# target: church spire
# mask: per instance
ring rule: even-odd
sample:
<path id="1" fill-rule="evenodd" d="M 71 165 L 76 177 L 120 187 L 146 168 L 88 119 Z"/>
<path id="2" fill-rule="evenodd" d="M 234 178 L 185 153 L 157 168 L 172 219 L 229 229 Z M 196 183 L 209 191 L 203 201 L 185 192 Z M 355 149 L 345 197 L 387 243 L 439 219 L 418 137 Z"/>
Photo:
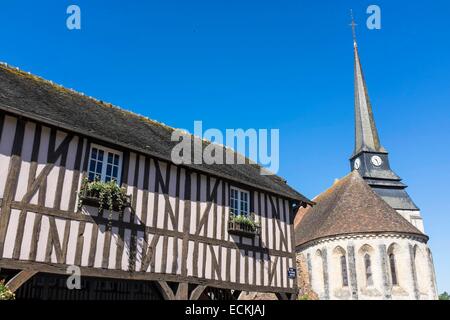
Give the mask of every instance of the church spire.
<path id="1" fill-rule="evenodd" d="M 380 144 L 378 133 L 376 128 L 366 84 L 363 73 L 358 51 L 356 36 L 356 29 L 355 31 L 356 24 L 353 17 L 353 13 L 351 12 L 352 21 L 350 25 L 352 28 L 354 48 L 354 75 L 355 97 L 355 148 L 352 158 L 363 151 L 376 152 L 386 152 Z"/>
<path id="2" fill-rule="evenodd" d="M 396 173 L 391 170 L 389 162 L 388 154 L 384 148 L 380 144 L 365 81 L 359 57 L 358 48 L 355 29 L 356 25 L 352 15 L 352 27 L 354 47 L 354 72 L 355 94 L 355 149 L 350 161 L 352 171 L 356 169 L 363 178 L 375 192 L 393 208 L 397 210 L 401 210 L 418 211 L 418 209 L 405 190 L 407 186 L 401 182 L 401 178 Z"/>

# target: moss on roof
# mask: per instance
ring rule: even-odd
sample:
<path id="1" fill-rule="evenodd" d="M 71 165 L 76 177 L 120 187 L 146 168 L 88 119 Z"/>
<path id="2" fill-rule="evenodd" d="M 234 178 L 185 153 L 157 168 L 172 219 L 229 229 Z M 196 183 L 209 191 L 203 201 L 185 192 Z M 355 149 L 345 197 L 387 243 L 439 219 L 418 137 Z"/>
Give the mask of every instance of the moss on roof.
<path id="1" fill-rule="evenodd" d="M 178 143 L 171 140 L 171 134 L 176 129 L 162 123 L 94 98 L 56 84 L 40 77 L 20 70 L 5 64 L 0 64 L 0 109 L 13 113 L 19 113 L 34 119 L 62 126 L 67 129 L 107 141 L 134 150 L 145 153 L 170 161 L 172 147 Z M 275 175 L 260 175 L 261 167 L 246 158 L 246 164 L 208 165 L 204 164 L 200 165 L 193 164 L 185 166 L 222 177 L 303 202 L 309 203 L 308 199 L 286 184 L 285 180 Z M 203 147 L 212 142 L 203 140 Z M 233 151 L 222 145 L 226 152 Z"/>

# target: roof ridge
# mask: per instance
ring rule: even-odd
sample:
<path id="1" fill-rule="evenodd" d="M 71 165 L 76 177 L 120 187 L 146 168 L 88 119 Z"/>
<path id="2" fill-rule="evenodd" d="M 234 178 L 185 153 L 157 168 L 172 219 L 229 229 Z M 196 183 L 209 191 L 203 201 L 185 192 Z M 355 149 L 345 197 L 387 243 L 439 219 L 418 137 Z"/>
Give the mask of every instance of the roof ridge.
<path id="1" fill-rule="evenodd" d="M 426 236 L 426 234 L 421 231 L 404 217 L 400 214 L 385 201 L 372 189 L 359 173 L 359 172 L 355 170 L 357 173 L 358 178 L 356 179 L 361 179 L 367 188 L 365 189 L 370 190 L 370 191 L 373 195 L 374 196 L 380 200 L 382 201 L 380 201 L 386 209 L 386 213 L 396 219 L 398 219 L 403 222 L 405 222 L 419 233 Z"/>
<path id="2" fill-rule="evenodd" d="M 331 207 L 335 204 L 334 203 L 330 198 L 332 195 L 333 199 L 336 199 L 340 197 L 338 196 L 344 196 L 347 192 L 350 186 L 350 184 L 345 184 L 346 181 L 351 178 L 351 173 L 350 173 L 335 183 L 333 184 L 334 188 L 334 192 L 332 191 L 328 198 L 324 201 L 327 201 L 326 209 L 329 213 Z M 333 217 L 329 214 L 325 215 L 325 220 L 321 227 L 325 225 L 325 222 L 332 221 Z"/>
<path id="3" fill-rule="evenodd" d="M 223 144 L 216 143 L 190 133 L 183 129 L 178 129 L 110 103 L 105 102 L 84 94 L 8 64 L 0 62 L 0 66 L 2 81 L 5 81 L 4 86 L 0 88 L 2 104 L 7 111 L 25 116 L 54 125 L 59 123 L 67 130 L 80 131 L 97 139 L 104 138 L 106 142 L 113 143 L 155 156 L 171 161 L 170 148 L 178 141 L 172 141 L 171 134 L 176 130 L 194 139 L 201 139 L 203 148 L 207 145 L 211 144 L 227 153 L 232 153 L 239 158 L 245 159 L 244 166 L 228 166 L 221 168 L 205 164 L 186 164 L 187 167 L 213 174 L 242 183 L 246 183 L 250 186 L 309 203 L 311 201 L 287 184 L 286 179 L 271 172 L 266 168 L 237 151 Z M 114 125 L 119 125 L 119 131 L 115 130 L 110 137 L 110 130 Z M 138 125 L 135 130 L 131 130 L 130 121 Z M 83 114 L 84 110 L 92 113 Z M 69 119 L 66 115 L 74 116 Z"/>
<path id="4" fill-rule="evenodd" d="M 351 183 L 355 183 L 357 181 L 355 180 L 360 180 L 365 186 L 366 190 L 372 194 L 375 197 L 380 200 L 382 200 L 378 202 L 384 206 L 386 210 L 386 214 L 396 218 L 395 219 L 403 220 L 404 223 L 405 221 L 409 225 L 416 229 L 419 233 L 424 234 L 405 218 L 400 214 L 385 201 L 373 190 L 360 174 L 357 170 L 353 170 L 351 174 L 350 174 L 352 178 Z"/>
<path id="5" fill-rule="evenodd" d="M 314 202 L 320 201 L 325 197 L 330 194 L 335 190 L 340 187 L 345 180 L 346 179 L 352 174 L 350 173 L 348 174 L 342 178 L 338 179 L 336 179 L 334 183 L 324 191 L 312 199 Z"/>
<path id="6" fill-rule="evenodd" d="M 176 128 L 159 121 L 150 118 L 112 103 L 92 97 L 74 89 L 65 87 L 65 86 L 42 77 L 33 73 L 23 70 L 16 66 L 11 65 L 0 60 L 0 67 L 4 67 L 8 71 L 13 72 L 26 77 L 34 81 L 42 82 L 59 90 L 63 90 L 68 92 L 90 100 L 105 107 L 113 108 L 119 112 L 121 112 L 132 115 L 144 121 L 148 121 L 152 123 L 163 127 L 171 131 L 178 131 L 191 137 L 216 146 L 224 148 L 225 150 L 229 150 L 244 158 L 250 164 L 256 165 L 261 171 L 268 172 L 267 176 L 272 176 L 280 178 L 280 180 L 286 183 L 286 179 L 274 173 L 243 154 L 226 145 L 217 143 L 191 133 L 183 128 Z"/>
<path id="7" fill-rule="evenodd" d="M 143 120 L 152 122 L 153 123 L 164 127 L 170 130 L 176 130 L 176 129 L 166 124 L 137 113 L 133 111 L 124 108 L 113 103 L 98 99 L 75 89 L 66 87 L 62 85 L 51 80 L 46 79 L 41 76 L 35 74 L 21 69 L 19 67 L 11 65 L 5 62 L 0 62 L 0 67 L 4 67 L 8 71 L 24 76 L 34 81 L 42 82 L 55 88 L 59 90 L 67 91 L 68 93 L 78 95 L 78 96 L 92 101 L 105 107 L 116 109 L 117 111 L 131 114 Z"/>

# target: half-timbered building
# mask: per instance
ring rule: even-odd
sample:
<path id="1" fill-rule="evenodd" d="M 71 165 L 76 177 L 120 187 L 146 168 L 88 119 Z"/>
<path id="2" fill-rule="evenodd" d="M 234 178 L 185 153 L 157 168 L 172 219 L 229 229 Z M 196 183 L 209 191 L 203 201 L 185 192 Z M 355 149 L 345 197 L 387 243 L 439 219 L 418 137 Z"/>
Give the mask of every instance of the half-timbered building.
<path id="1" fill-rule="evenodd" d="M 274 175 L 261 175 L 260 167 L 254 164 L 176 165 L 171 161 L 171 150 L 176 142 L 171 141 L 172 128 L 62 87 L 6 65 L 0 65 L 0 275 L 7 278 L 10 288 L 21 298 L 78 299 L 88 298 L 103 299 L 172 299 L 235 298 L 242 291 L 273 292 L 280 298 L 291 298 L 297 293 L 296 280 L 291 274 L 295 264 L 295 244 L 293 230 L 294 208 L 311 203 L 306 198 L 287 185 L 286 181 Z M 103 181 L 115 180 L 123 187 L 130 198 L 130 205 L 120 210 L 101 208 L 93 201 L 79 204 L 82 181 L 86 178 L 92 180 L 96 175 Z M 253 215 L 260 227 L 257 232 L 238 232 L 230 221 L 230 215 Z M 70 290 L 65 286 L 69 266 L 78 266 L 81 272 L 82 288 Z"/>

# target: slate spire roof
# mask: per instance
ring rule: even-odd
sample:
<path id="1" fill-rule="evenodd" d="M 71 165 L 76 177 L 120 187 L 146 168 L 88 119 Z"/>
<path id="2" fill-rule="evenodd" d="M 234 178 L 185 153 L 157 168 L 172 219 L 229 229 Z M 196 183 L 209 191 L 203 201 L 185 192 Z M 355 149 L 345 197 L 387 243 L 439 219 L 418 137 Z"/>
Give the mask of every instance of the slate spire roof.
<path id="1" fill-rule="evenodd" d="M 356 25 L 352 19 L 354 52 L 354 76 L 355 98 L 355 147 L 353 155 L 356 155 L 363 151 L 376 152 L 385 152 L 385 149 L 381 146 L 373 115 L 372 108 L 360 60 L 356 38 L 355 27 Z"/>
<path id="2" fill-rule="evenodd" d="M 178 142 L 170 140 L 172 133 L 175 129 L 158 122 L 92 98 L 4 64 L 0 64 L 0 110 L 23 116 L 64 129 L 72 131 L 128 149 L 159 158 L 171 162 L 171 151 Z M 202 164 L 193 164 L 184 166 L 250 186 L 257 189 L 277 194 L 304 204 L 311 203 L 308 199 L 288 185 L 284 179 L 275 175 L 261 175 L 261 167 L 254 163 L 247 162 L 246 164 L 214 164 L 210 165 Z M 203 141 L 203 148 L 211 142 Z M 224 152 L 232 152 L 227 147 Z"/>
<path id="3" fill-rule="evenodd" d="M 358 161 L 357 168 L 361 175 L 377 194 L 393 208 L 397 210 L 407 210 L 418 211 L 419 209 L 410 197 L 406 191 L 407 186 L 403 183 L 401 178 L 391 169 L 387 151 L 381 146 L 373 114 L 366 83 L 363 72 L 359 55 L 358 46 L 356 38 L 355 23 L 352 16 L 353 45 L 354 57 L 354 79 L 355 95 L 354 99 L 355 119 L 355 146 L 352 157 L 350 158 L 351 170 L 355 169 L 355 162 Z M 373 165 L 374 156 L 377 156 L 382 161 L 377 166 Z"/>
<path id="4" fill-rule="evenodd" d="M 296 246 L 300 246 L 314 240 L 340 235 L 376 233 L 413 234 L 428 239 L 428 237 L 416 228 L 379 197 L 362 178 L 356 170 L 345 177 L 337 181 L 332 187 L 313 199 L 316 205 L 300 210 L 296 217 L 295 228 Z"/>

